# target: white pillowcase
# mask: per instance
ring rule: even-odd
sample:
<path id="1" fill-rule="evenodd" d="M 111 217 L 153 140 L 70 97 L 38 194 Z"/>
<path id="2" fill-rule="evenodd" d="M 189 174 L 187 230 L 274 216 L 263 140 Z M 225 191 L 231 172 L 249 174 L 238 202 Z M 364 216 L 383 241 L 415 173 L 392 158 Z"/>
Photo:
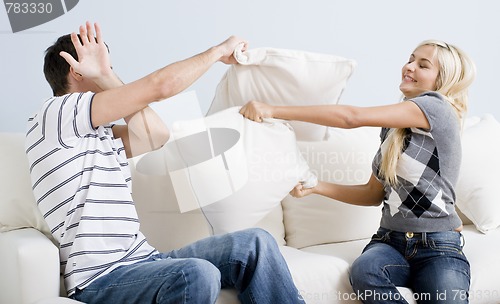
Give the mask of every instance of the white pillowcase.
<path id="1" fill-rule="evenodd" d="M 299 248 L 322 244 L 342 242 L 370 237 L 375 233 L 379 225 L 381 214 L 381 207 L 365 207 L 350 205 L 318 195 L 312 194 L 302 198 L 295 198 L 288 195 L 283 201 L 283 206 L 286 240 L 288 246 Z M 331 129 L 329 141 L 311 142 L 297 142 L 303 156 L 309 164 L 311 171 L 316 174 L 319 180 L 347 184 L 359 184 L 367 182 L 371 174 L 371 163 L 380 143 L 380 128 L 364 127 L 355 129 Z"/>
<path id="2" fill-rule="evenodd" d="M 48 226 L 38 208 L 32 191 L 28 164 L 28 160 L 25 153 L 24 144 L 25 135 L 22 133 L 0 133 L 0 141 L 1 145 L 0 154 L 0 232 L 31 227 L 39 230 L 55 243 Z"/>
<path id="3" fill-rule="evenodd" d="M 208 113 L 212 114 L 232 106 L 241 106 L 252 100 L 257 100 L 276 105 L 291 105 L 334 104 L 338 103 L 341 94 L 356 65 L 355 61 L 338 56 L 293 50 L 270 48 L 257 48 L 242 53 L 235 50 L 235 57 L 241 64 L 231 66 L 227 71 L 218 85 L 214 99 Z M 298 140 L 311 141 L 324 140 L 327 136 L 327 127 L 303 122 L 289 122 L 295 131 Z"/>
<path id="4" fill-rule="evenodd" d="M 147 238 L 149 243 L 162 252 L 167 252 L 184 246 L 200 239 L 210 236 L 210 232 L 205 218 L 199 209 L 184 213 L 180 213 L 174 189 L 170 177 L 167 173 L 165 162 L 165 154 L 161 149 L 134 158 L 129 160 L 132 177 L 133 198 L 141 224 L 140 230 Z"/>
<path id="5" fill-rule="evenodd" d="M 462 138 L 462 147 L 463 155 L 460 173 L 456 191 L 458 208 L 471 220 L 479 231 L 485 233 L 500 227 L 500 208 L 498 190 L 500 183 L 500 159 L 499 155 L 500 147 L 500 124 L 492 115 L 486 114 L 480 118 L 476 117 L 469 118 L 466 122 Z"/>
<path id="6" fill-rule="evenodd" d="M 298 182 L 308 175 L 309 167 L 297 148 L 295 134 L 288 124 L 279 122 L 271 123 L 257 123 L 244 118 L 239 112 L 240 107 L 233 107 L 204 118 L 174 123 L 171 132 L 171 140 L 161 150 L 163 162 L 159 162 L 156 155 L 156 166 L 145 166 L 145 162 L 152 164 L 149 155 L 144 156 L 136 165 L 138 171 L 142 174 L 169 174 L 169 180 L 175 192 L 175 198 L 179 212 L 191 212 L 196 208 L 200 208 L 214 234 L 219 234 L 252 227 L 260 227 L 269 231 L 277 240 L 279 244 L 284 244 L 284 232 L 281 201 Z M 223 138 L 223 149 L 219 150 Z M 236 136 L 228 129 L 240 135 Z M 205 144 L 210 141 L 210 146 Z"/>

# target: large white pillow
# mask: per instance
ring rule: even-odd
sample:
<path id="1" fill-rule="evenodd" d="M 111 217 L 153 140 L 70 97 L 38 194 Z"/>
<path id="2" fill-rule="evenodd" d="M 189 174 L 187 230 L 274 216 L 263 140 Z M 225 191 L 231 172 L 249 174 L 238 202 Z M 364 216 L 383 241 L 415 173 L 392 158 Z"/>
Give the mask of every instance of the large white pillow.
<path id="1" fill-rule="evenodd" d="M 129 160 L 130 167 L 132 175 L 132 193 L 141 225 L 140 231 L 145 234 L 149 243 L 162 252 L 167 252 L 181 247 L 208 236 L 211 234 L 205 218 L 200 210 L 195 210 L 183 213 L 180 213 L 172 183 L 170 177 L 165 169 L 165 158 L 162 150 L 158 150 Z"/>
<path id="2" fill-rule="evenodd" d="M 271 123 L 257 123 L 247 119 L 238 113 L 240 107 L 234 107 L 200 119 L 175 122 L 171 130 L 171 140 L 158 152 L 142 157 L 136 164 L 136 170 L 142 174 L 156 175 L 165 180 L 161 175 L 168 175 L 168 180 L 176 197 L 168 196 L 169 203 L 175 199 L 179 216 L 181 212 L 193 213 L 198 208 L 206 219 L 212 233 L 217 234 L 229 232 L 251 227 L 260 227 L 269 231 L 277 240 L 279 244 L 284 244 L 284 232 L 281 201 L 298 182 L 308 175 L 309 167 L 297 148 L 295 134 L 288 124 L 279 122 Z M 163 191 L 161 184 L 156 186 L 161 188 L 154 191 Z M 134 188 L 135 196 L 138 189 Z M 155 160 L 151 161 L 153 155 Z"/>
<path id="3" fill-rule="evenodd" d="M 350 205 L 318 195 L 312 194 L 302 198 L 295 198 L 288 195 L 282 202 L 283 206 L 286 240 L 288 246 L 299 248 L 322 244 L 341 242 L 371 237 L 379 225 L 381 214 L 381 207 L 365 207 Z M 380 128 L 364 127 L 356 129 L 331 129 L 329 141 L 311 142 L 299 141 L 298 145 L 303 156 L 309 164 L 311 171 L 316 174 L 319 180 L 345 184 L 361 184 L 367 182 L 371 174 L 371 163 L 380 143 Z"/>
<path id="4" fill-rule="evenodd" d="M 149 243 L 162 252 L 168 252 L 214 234 L 202 209 L 198 209 L 186 212 L 180 212 L 179 206 L 173 185 L 169 174 L 165 174 L 166 164 L 164 151 L 158 150 L 130 161 L 133 181 L 133 196 L 141 224 L 141 230 L 146 236 Z M 268 215 L 255 225 L 268 231 L 272 234 L 280 245 L 285 245 L 282 209 L 278 207 L 271 210 Z"/>
<path id="5" fill-rule="evenodd" d="M 231 66 L 227 71 L 218 85 L 213 101 L 208 113 L 212 114 L 229 107 L 236 106 L 241 106 L 251 100 L 257 100 L 276 105 L 295 105 L 334 104 L 338 103 L 341 94 L 356 65 L 355 61 L 338 56 L 293 50 L 270 48 L 257 48 L 242 53 L 235 50 L 235 56 L 240 64 Z M 297 140 L 311 141 L 324 140 L 327 136 L 327 127 L 303 122 L 290 122 L 296 133 Z"/>
<path id="6" fill-rule="evenodd" d="M 486 114 L 480 118 L 469 118 L 463 132 L 462 141 L 462 164 L 456 190 L 458 208 L 472 221 L 478 230 L 484 233 L 497 228 L 500 226 L 500 205 L 499 201 L 498 188 L 500 184 L 500 159 L 499 155 L 500 147 L 500 124 L 491 114 Z"/>
<path id="7" fill-rule="evenodd" d="M 1 146 L 0 153 L 0 232 L 30 227 L 38 229 L 54 242 L 48 226 L 38 208 L 32 191 L 28 165 L 28 160 L 25 153 L 24 144 L 25 135 L 21 133 L 0 133 L 0 142 Z"/>

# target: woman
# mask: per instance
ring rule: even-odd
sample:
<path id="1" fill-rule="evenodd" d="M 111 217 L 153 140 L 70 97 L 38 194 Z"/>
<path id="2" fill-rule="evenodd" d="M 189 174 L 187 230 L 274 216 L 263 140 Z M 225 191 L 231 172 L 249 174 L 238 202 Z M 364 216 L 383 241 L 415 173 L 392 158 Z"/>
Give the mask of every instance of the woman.
<path id="1" fill-rule="evenodd" d="M 457 181 L 461 159 L 460 124 L 467 107 L 467 91 L 475 76 L 475 65 L 459 48 L 440 41 L 424 41 L 416 48 L 403 68 L 400 88 L 405 100 L 396 104 L 372 107 L 358 107 L 343 105 L 288 107 L 271 106 L 257 101 L 248 102 L 239 112 L 247 118 L 258 121 L 268 117 L 303 121 L 341 128 L 354 128 L 364 126 L 382 126 L 380 148 L 372 163 L 373 173 L 368 182 L 362 185 L 341 185 L 320 181 L 316 187 L 308 189 L 299 184 L 291 192 L 292 196 L 299 197 L 314 193 L 355 205 L 372 206 L 383 204 L 380 228 L 352 266 L 350 278 L 354 290 L 364 303 L 406 303 L 395 286 L 407 286 L 413 290 L 415 299 L 420 303 L 467 303 L 470 280 L 470 266 L 462 251 L 462 223 L 455 210 L 455 194 L 454 187 Z"/>

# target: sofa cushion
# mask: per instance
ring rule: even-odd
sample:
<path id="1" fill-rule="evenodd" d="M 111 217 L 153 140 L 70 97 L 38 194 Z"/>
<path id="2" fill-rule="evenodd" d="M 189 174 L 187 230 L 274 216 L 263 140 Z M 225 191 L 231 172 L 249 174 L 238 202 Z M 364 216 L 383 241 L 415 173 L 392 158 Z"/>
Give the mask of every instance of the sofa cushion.
<path id="1" fill-rule="evenodd" d="M 0 133 L 0 142 L 2 146 L 0 152 L 0 232 L 32 227 L 42 232 L 54 242 L 48 226 L 38 208 L 32 191 L 27 158 L 25 153 L 24 144 L 25 137 L 23 133 Z"/>
<path id="2" fill-rule="evenodd" d="M 212 104 L 209 110 L 210 115 L 223 109 L 234 106 L 241 106 L 251 100 L 257 100 L 276 105 L 334 104 L 338 102 L 342 92 L 355 67 L 355 61 L 333 55 L 283 49 L 269 48 L 258 48 L 243 52 L 236 50 L 234 55 L 240 64 L 231 66 L 227 71 L 218 85 Z M 290 122 L 296 133 L 298 140 L 323 140 L 327 135 L 327 127 L 303 122 Z"/>
<path id="3" fill-rule="evenodd" d="M 59 252 L 57 247 L 38 230 L 31 228 L 19 229 L 0 233 L 0 303 L 33 303 L 39 300 L 47 298 L 56 298 L 59 294 L 59 276 L 60 272 L 59 257 Z"/>
<path id="4" fill-rule="evenodd" d="M 347 204 L 314 194 L 301 198 L 296 198 L 288 196 L 282 201 L 287 245 L 298 248 L 320 244 L 342 242 L 370 237 L 376 230 L 379 224 L 381 215 L 381 207 L 362 207 Z M 312 172 L 316 174 L 319 180 L 348 184 L 358 184 L 367 182 L 371 174 L 371 163 L 379 145 L 379 128 L 364 127 L 355 129 L 331 129 L 329 141 L 311 142 L 298 142 L 301 153 L 308 163 Z"/>
<path id="5" fill-rule="evenodd" d="M 200 119 L 176 122 L 171 129 L 171 139 L 161 150 L 144 156 L 135 165 L 137 172 L 143 175 L 142 180 L 149 174 L 156 175 L 156 180 L 168 184 L 152 186 L 163 192 L 169 188 L 170 195 L 159 195 L 165 202 L 177 204 L 175 210 L 181 218 L 180 211 L 191 215 L 198 208 L 205 219 L 211 233 L 219 234 L 251 227 L 259 227 L 268 230 L 277 240 L 279 244 L 284 244 L 284 233 L 281 201 L 297 183 L 307 175 L 309 167 L 301 155 L 296 145 L 295 134 L 287 124 L 279 122 L 269 123 L 257 123 L 246 119 L 238 113 L 240 107 L 234 107 Z M 151 191 L 147 186 L 142 189 L 134 188 L 134 198 L 152 195 L 137 193 Z M 134 183 L 137 183 L 137 176 L 134 176 Z"/>
<path id="6" fill-rule="evenodd" d="M 353 241 L 320 245 L 311 246 L 311 247 L 302 248 L 301 251 L 306 253 L 329 256 L 345 262 L 349 265 L 346 271 L 348 274 L 350 266 L 361 253 L 363 249 L 368 243 L 370 239 L 362 239 Z M 321 301 L 317 300 L 313 302 L 320 304 L 335 303 L 362 303 L 361 301 L 355 300 L 356 294 L 351 290 L 347 292 L 343 292 L 340 290 L 335 290 L 334 292 L 326 295 L 324 293 Z M 409 304 L 415 304 L 417 303 L 415 299 L 418 299 L 419 294 L 413 294 L 412 290 L 406 287 L 396 287 Z M 346 278 L 349 275 L 345 275 Z"/>
<path id="7" fill-rule="evenodd" d="M 478 230 L 484 233 L 495 229 L 500 226 L 500 205 L 498 202 L 498 185 L 500 185 L 500 159 L 497 152 L 500 151 L 500 123 L 492 116 L 488 114 L 480 118 L 469 118 L 464 128 L 462 139 L 462 164 L 456 189 L 457 205 L 464 215 L 472 221 Z"/>
<path id="8" fill-rule="evenodd" d="M 363 240 L 315 246 L 304 248 L 300 250 L 286 246 L 281 247 L 281 251 L 286 261 L 299 292 L 300 296 L 309 304 L 358 303 L 363 303 L 357 299 L 357 294 L 353 291 L 349 281 L 349 269 L 354 259 L 358 257 L 362 249 L 368 242 L 368 240 Z M 410 289 L 403 287 L 398 287 L 398 289 L 406 300 L 411 304 L 416 304 L 413 298 L 413 294 Z"/>
<path id="9" fill-rule="evenodd" d="M 334 256 L 307 252 L 286 246 L 281 246 L 281 252 L 286 261 L 299 294 L 298 296 L 303 299 L 309 304 L 332 303 L 336 303 L 340 302 L 339 296 L 345 295 L 349 295 L 353 293 L 348 276 L 349 264 L 345 261 Z"/>
<path id="10" fill-rule="evenodd" d="M 471 284 L 469 292 L 470 304 L 483 304 L 500 303 L 500 276 L 500 264 L 498 260 L 498 254 L 500 235 L 500 228 L 489 230 L 488 234 L 481 233 L 472 225 L 465 225 L 462 233 L 464 237 L 465 244 L 463 250 L 468 259 L 471 266 Z"/>

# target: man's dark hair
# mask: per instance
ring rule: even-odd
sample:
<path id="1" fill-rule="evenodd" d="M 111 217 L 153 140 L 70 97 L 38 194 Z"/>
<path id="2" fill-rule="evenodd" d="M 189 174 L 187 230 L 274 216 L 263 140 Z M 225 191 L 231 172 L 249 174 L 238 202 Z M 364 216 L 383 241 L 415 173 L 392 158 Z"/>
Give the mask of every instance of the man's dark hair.
<path id="1" fill-rule="evenodd" d="M 60 56 L 60 52 L 64 51 L 70 54 L 74 58 L 78 61 L 78 56 L 71 40 L 71 35 L 67 34 L 58 38 L 56 42 L 45 51 L 44 66 L 43 68 L 45 77 L 52 89 L 54 96 L 60 96 L 66 94 L 68 91 L 68 82 L 67 77 L 69 72 L 70 66 L 63 57 Z"/>

